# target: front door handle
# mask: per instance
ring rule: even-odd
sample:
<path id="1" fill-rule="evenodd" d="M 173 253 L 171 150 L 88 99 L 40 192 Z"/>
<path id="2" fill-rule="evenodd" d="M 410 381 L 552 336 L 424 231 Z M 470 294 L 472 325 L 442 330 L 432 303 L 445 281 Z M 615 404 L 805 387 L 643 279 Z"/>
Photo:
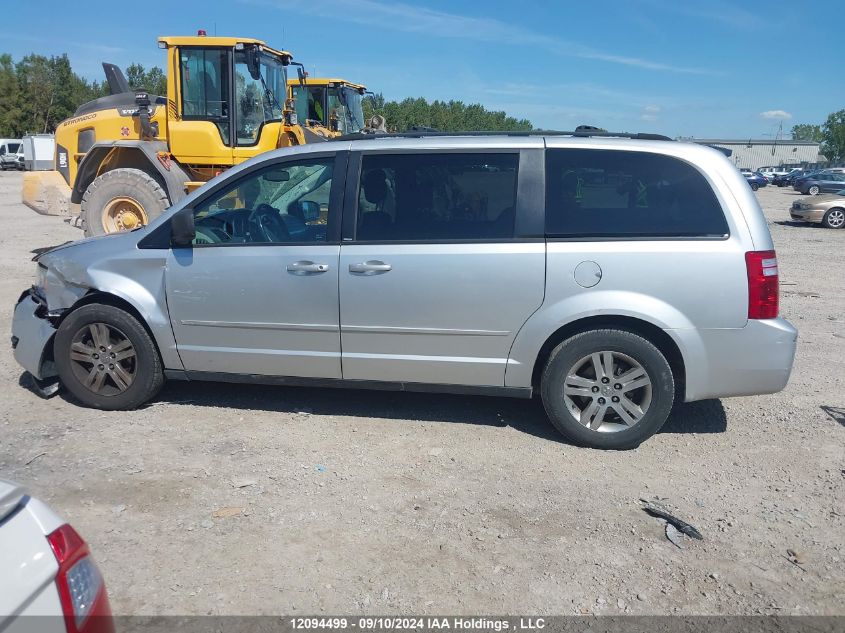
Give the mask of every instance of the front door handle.
<path id="1" fill-rule="evenodd" d="M 317 263 L 307 260 L 303 260 L 288 264 L 286 268 L 288 272 L 295 274 L 304 275 L 323 273 L 329 270 L 329 264 Z"/>
<path id="2" fill-rule="evenodd" d="M 371 275 L 382 274 L 388 272 L 392 269 L 391 265 L 378 260 L 372 260 L 360 263 L 354 263 L 349 265 L 349 272 L 354 274 L 365 275 Z"/>

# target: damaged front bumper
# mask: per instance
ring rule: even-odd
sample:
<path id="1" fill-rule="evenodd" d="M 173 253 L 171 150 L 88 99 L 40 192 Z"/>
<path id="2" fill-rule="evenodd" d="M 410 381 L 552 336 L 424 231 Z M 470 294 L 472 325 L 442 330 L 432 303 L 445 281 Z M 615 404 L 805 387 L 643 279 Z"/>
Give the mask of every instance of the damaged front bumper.
<path id="1" fill-rule="evenodd" d="M 38 381 L 55 376 L 56 372 L 52 359 L 52 342 L 56 329 L 51 321 L 46 302 L 35 287 L 22 294 L 15 308 L 12 325 L 12 346 L 16 361 Z"/>

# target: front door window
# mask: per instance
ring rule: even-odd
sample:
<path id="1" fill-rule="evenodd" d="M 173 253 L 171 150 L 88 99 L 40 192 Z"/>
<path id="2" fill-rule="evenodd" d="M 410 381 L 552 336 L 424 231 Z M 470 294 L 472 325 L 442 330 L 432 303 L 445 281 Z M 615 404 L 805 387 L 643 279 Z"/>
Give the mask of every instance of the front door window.
<path id="1" fill-rule="evenodd" d="M 333 157 L 275 164 L 247 175 L 195 207 L 196 245 L 318 243 L 327 241 L 327 222 L 334 161 Z"/>

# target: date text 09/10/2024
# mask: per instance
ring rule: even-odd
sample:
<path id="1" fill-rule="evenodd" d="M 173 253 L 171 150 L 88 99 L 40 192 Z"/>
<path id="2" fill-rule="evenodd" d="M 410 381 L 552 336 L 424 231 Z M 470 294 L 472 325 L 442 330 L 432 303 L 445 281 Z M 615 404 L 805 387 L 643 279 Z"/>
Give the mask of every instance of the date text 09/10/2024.
<path id="1" fill-rule="evenodd" d="M 289 619 L 291 627 L 296 630 L 344 629 L 375 630 L 443 630 L 476 631 L 537 630 L 545 628 L 545 619 L 527 617 L 512 618 L 456 617 L 391 617 L 361 617 L 357 618 L 333 617 L 298 617 Z"/>

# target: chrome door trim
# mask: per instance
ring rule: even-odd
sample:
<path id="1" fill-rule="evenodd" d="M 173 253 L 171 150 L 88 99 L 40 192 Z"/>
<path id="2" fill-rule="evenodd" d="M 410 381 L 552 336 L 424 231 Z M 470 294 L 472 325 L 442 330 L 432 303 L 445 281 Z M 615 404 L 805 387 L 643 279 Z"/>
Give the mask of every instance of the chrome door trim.
<path id="1" fill-rule="evenodd" d="M 398 327 L 388 326 L 367 326 L 345 325 L 341 327 L 341 332 L 358 332 L 384 334 L 417 334 L 469 336 L 510 336 L 510 331 L 460 329 L 426 328 Z"/>
<path id="2" fill-rule="evenodd" d="M 190 320 L 180 320 L 180 324 L 187 326 L 234 328 L 261 329 L 297 331 L 313 331 L 338 332 L 338 326 L 327 324 L 306 324 L 284 323 L 262 322 L 240 322 L 218 321 Z"/>

